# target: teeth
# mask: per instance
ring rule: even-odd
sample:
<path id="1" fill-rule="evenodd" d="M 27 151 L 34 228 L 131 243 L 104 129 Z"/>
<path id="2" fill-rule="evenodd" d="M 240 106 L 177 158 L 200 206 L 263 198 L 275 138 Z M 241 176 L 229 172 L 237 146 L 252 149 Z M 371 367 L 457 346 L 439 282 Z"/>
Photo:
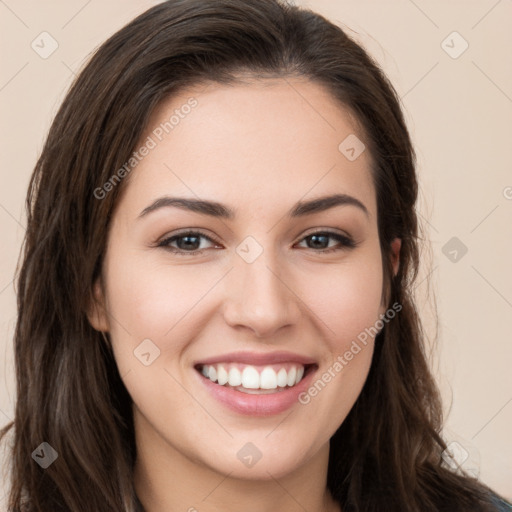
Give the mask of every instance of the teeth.
<path id="1" fill-rule="evenodd" d="M 277 374 L 277 385 L 280 387 L 286 387 L 287 385 L 288 378 L 286 370 L 283 367 Z"/>
<path id="2" fill-rule="evenodd" d="M 296 380 L 295 384 L 296 384 L 301 381 L 304 374 L 304 368 L 302 365 L 297 371 Z"/>
<path id="3" fill-rule="evenodd" d="M 287 382 L 288 386 L 292 386 L 295 384 L 296 380 L 297 371 L 295 367 L 293 367 L 288 371 L 288 375 Z"/>
<path id="4" fill-rule="evenodd" d="M 223 385 L 227 383 L 229 378 L 228 373 L 224 367 L 225 366 L 219 365 L 217 369 L 217 380 L 220 385 Z"/>
<path id="5" fill-rule="evenodd" d="M 277 389 L 277 376 L 275 371 L 271 367 L 266 367 L 262 372 L 260 378 L 260 385 L 261 389 Z"/>
<path id="6" fill-rule="evenodd" d="M 232 367 L 229 371 L 229 379 L 228 381 L 229 385 L 234 387 L 239 386 L 242 384 L 242 380 L 241 373 L 238 368 L 234 367 Z"/>
<path id="7" fill-rule="evenodd" d="M 260 376 L 257 370 L 254 367 L 248 366 L 243 369 L 242 375 L 242 386 L 248 389 L 258 389 L 260 386 Z"/>
<path id="8" fill-rule="evenodd" d="M 302 380 L 304 373 L 304 366 L 297 364 L 287 364 L 281 368 L 277 365 L 264 367 L 259 369 L 255 366 L 224 363 L 223 364 L 205 365 L 201 368 L 202 375 L 214 382 L 220 385 L 228 385 L 232 387 L 242 387 L 248 390 L 270 390 L 294 386 Z"/>

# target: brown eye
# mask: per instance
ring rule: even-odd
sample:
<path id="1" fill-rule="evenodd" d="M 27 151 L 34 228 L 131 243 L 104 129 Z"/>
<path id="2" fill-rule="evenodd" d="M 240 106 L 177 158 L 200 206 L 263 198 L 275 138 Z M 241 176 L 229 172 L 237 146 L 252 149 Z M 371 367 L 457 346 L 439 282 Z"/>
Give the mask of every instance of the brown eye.
<path id="1" fill-rule="evenodd" d="M 317 250 L 314 252 L 326 253 L 355 247 L 356 245 L 354 241 L 348 237 L 337 233 L 325 231 L 318 231 L 320 232 L 313 233 L 305 237 L 302 241 L 308 241 L 308 248 Z M 339 243 L 333 247 L 329 247 L 329 242 L 330 238 L 335 240 Z"/>
<path id="2" fill-rule="evenodd" d="M 196 255 L 201 255 L 206 248 L 201 247 L 201 240 L 203 239 L 215 244 L 216 242 L 202 232 L 194 231 L 189 231 L 168 237 L 158 243 L 158 247 L 162 247 L 176 254 L 185 255 L 185 254 Z M 177 244 L 174 246 L 170 244 Z"/>

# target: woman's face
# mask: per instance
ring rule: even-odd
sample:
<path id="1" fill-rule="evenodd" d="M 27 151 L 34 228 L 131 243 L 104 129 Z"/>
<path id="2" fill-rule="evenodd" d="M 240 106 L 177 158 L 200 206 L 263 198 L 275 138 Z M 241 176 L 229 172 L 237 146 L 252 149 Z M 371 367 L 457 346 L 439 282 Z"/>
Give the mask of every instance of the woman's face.
<path id="1" fill-rule="evenodd" d="M 381 302 L 383 275 L 377 226 L 376 195 L 370 172 L 370 156 L 347 112 L 320 86 L 308 81 L 288 78 L 233 86 L 212 84 L 183 91 L 155 111 L 137 149 L 145 145 L 113 215 L 101 281 L 95 288 L 96 296 L 105 303 L 106 315 L 100 307 L 89 314 L 95 328 L 109 331 L 119 371 L 132 398 L 138 449 L 150 451 L 157 460 L 179 460 L 221 473 L 252 479 L 278 478 L 321 456 L 325 462 L 329 440 L 355 403 L 367 376 L 373 353 L 373 328 L 387 308 Z M 338 197 L 316 203 L 320 198 Z"/>

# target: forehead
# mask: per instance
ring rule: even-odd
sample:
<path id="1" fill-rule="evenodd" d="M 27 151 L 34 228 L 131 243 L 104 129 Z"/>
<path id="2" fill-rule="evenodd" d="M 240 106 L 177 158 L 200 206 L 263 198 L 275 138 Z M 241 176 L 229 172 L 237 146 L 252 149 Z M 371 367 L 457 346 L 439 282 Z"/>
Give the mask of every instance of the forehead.
<path id="1" fill-rule="evenodd" d="M 168 193 L 211 199 L 238 206 L 237 209 L 296 203 L 299 199 L 334 193 L 351 194 L 364 202 L 371 215 L 375 215 L 375 195 L 370 171 L 371 157 L 366 149 L 355 159 L 349 159 L 344 151 L 344 140 L 360 142 L 359 152 L 364 142 L 364 137 L 352 115 L 323 86 L 304 79 L 285 78 L 260 80 L 233 85 L 210 83 L 188 88 L 162 102 L 154 111 L 137 148 L 145 144 L 152 147 L 133 170 L 123 200 L 129 208 L 143 209 L 148 201 Z"/>

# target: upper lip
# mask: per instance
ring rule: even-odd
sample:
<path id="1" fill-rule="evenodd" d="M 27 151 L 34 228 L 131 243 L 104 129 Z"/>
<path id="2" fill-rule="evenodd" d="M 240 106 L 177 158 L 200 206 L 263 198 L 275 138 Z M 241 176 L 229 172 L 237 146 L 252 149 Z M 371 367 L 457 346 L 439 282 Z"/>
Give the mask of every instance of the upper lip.
<path id="1" fill-rule="evenodd" d="M 229 353 L 213 357 L 196 362 L 195 365 L 210 365 L 220 363 L 231 363 L 229 362 L 251 365 L 260 365 L 284 363 L 296 363 L 306 365 L 316 364 L 315 360 L 309 357 L 289 352 L 281 351 L 267 353 L 263 353 L 244 351 L 239 351 L 237 352 Z"/>

